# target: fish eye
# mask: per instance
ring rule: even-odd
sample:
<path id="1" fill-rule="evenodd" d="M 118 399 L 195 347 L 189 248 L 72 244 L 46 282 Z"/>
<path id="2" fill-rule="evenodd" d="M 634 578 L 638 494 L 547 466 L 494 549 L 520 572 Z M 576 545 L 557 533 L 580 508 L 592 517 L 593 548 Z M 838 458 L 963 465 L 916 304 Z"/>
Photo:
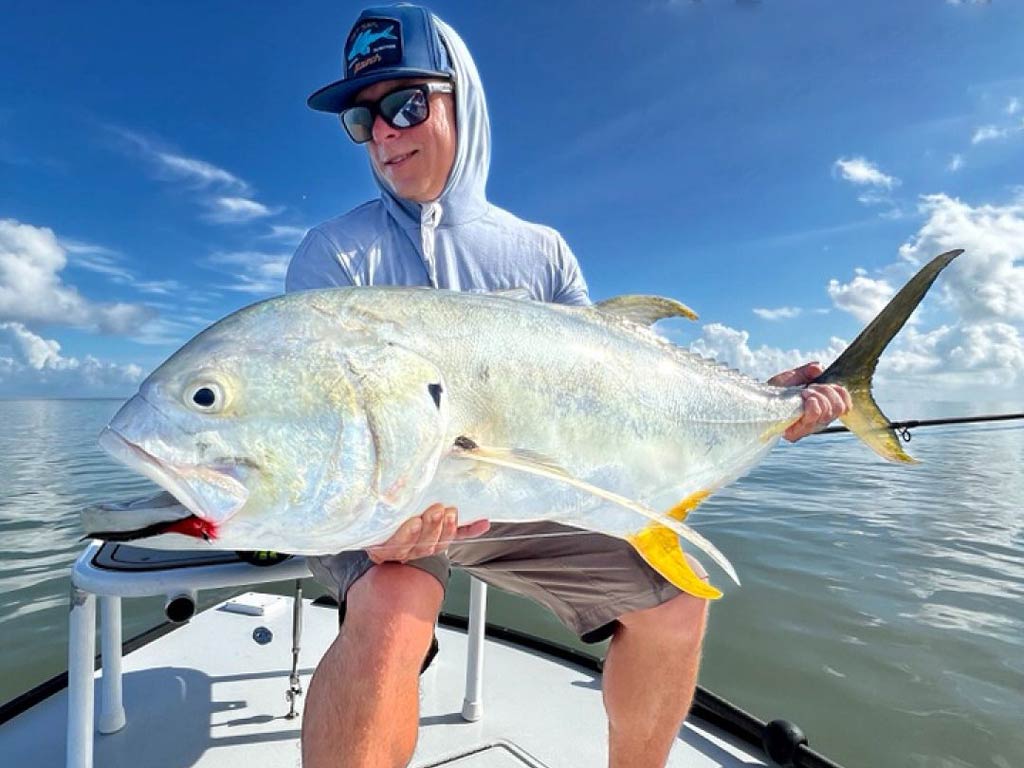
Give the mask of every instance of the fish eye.
<path id="1" fill-rule="evenodd" d="M 187 391 L 186 402 L 194 408 L 206 412 L 216 412 L 222 410 L 225 404 L 225 397 L 222 389 L 216 382 L 201 382 L 191 386 Z"/>

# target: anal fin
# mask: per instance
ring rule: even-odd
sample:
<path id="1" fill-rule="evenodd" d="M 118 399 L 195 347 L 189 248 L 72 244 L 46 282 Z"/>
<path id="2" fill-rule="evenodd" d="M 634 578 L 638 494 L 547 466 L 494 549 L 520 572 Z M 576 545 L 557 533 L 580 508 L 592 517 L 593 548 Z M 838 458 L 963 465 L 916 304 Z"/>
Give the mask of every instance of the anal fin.
<path id="1" fill-rule="evenodd" d="M 667 513 L 657 512 L 646 505 L 575 477 L 553 460 L 536 452 L 520 449 L 510 449 L 482 446 L 467 436 L 460 436 L 455 441 L 451 454 L 453 458 L 470 460 L 508 468 L 547 478 L 567 485 L 635 512 L 653 522 L 636 535 L 641 535 L 643 531 L 653 527 L 663 527 L 684 538 L 712 558 L 729 576 L 736 584 L 740 583 L 734 568 L 725 556 L 706 538 L 679 520 L 674 514 L 683 516 L 702 501 L 711 491 L 699 491 L 683 500 Z M 675 547 L 680 548 L 676 540 Z"/>
<path id="2" fill-rule="evenodd" d="M 684 521 L 689 513 L 707 498 L 711 494 L 711 490 L 700 490 L 689 495 L 665 513 L 671 518 L 680 522 Z"/>
<path id="3" fill-rule="evenodd" d="M 637 533 L 629 536 L 627 540 L 648 564 L 674 586 L 686 593 L 702 599 L 714 600 L 722 597 L 722 592 L 710 584 L 693 570 L 679 544 L 679 538 L 675 532 L 657 523 L 652 523 Z"/>

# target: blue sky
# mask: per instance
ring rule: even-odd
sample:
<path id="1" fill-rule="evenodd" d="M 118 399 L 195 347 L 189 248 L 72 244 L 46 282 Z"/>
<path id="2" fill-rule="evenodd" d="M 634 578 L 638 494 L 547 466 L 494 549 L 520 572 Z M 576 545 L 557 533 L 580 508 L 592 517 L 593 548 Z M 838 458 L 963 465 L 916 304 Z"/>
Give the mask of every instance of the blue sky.
<path id="1" fill-rule="evenodd" d="M 488 196 L 499 205 L 560 230 L 577 253 L 595 299 L 626 292 L 658 293 L 682 299 L 701 314 L 700 322 L 665 329 L 674 340 L 762 377 L 808 359 L 828 359 L 836 355 L 923 259 L 954 246 L 968 249 L 885 357 L 879 383 L 890 395 L 1024 400 L 1024 201 L 1024 5 L 1008 2 L 678 1 L 620 3 L 435 2 L 431 7 L 461 33 L 478 62 L 491 110 L 494 144 Z M 364 152 L 348 142 L 335 119 L 306 109 L 305 96 L 339 75 L 343 40 L 361 4 L 305 3 L 19 4 L 6 10 L 0 36 L 5 63 L 0 85 L 0 397 L 129 395 L 143 376 L 192 335 L 234 309 L 281 291 L 284 266 L 305 230 L 374 196 Z"/>

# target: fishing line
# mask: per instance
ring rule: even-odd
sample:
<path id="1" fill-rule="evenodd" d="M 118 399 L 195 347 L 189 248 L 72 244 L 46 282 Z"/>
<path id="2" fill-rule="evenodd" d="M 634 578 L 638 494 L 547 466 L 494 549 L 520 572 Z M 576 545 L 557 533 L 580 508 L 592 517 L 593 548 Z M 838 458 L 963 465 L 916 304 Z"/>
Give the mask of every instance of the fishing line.
<path id="1" fill-rule="evenodd" d="M 725 525 L 740 522 L 746 523 L 755 522 L 780 522 L 826 516 L 857 516 L 856 512 L 842 512 L 834 510 L 824 510 L 819 512 L 766 516 L 761 515 L 749 516 L 716 517 L 703 521 L 696 521 L 690 526 L 696 530 L 716 525 Z M 514 534 L 488 537 L 484 536 L 453 540 L 446 546 L 480 543 L 489 543 L 580 536 L 602 536 L 617 538 L 608 534 L 590 530 L 575 530 L 571 531 L 530 534 Z M 416 545 L 391 545 L 389 546 L 371 546 L 366 548 L 377 551 L 384 550 L 408 550 Z"/>

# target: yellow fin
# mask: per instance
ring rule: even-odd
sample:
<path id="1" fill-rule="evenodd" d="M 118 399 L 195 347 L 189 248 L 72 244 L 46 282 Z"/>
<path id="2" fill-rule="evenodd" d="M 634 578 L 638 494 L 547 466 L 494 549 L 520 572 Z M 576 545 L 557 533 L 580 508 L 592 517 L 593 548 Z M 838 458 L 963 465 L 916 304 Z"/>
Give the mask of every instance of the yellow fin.
<path id="1" fill-rule="evenodd" d="M 689 513 L 707 498 L 711 494 L 711 490 L 700 490 L 688 496 L 672 508 L 666 512 L 668 516 L 680 522 L 684 521 Z"/>
<path id="2" fill-rule="evenodd" d="M 525 472 L 567 484 L 580 490 L 634 511 L 657 524 L 667 527 L 693 544 L 708 555 L 739 585 L 739 580 L 733 567 L 726 557 L 706 538 L 689 527 L 666 514 L 654 510 L 644 504 L 599 487 L 571 475 L 553 460 L 543 455 L 529 450 L 500 448 L 481 446 L 467 436 L 459 436 L 455 442 L 450 456 L 505 467 Z"/>
<path id="3" fill-rule="evenodd" d="M 697 574 L 688 563 L 679 543 L 678 535 L 666 527 L 653 523 L 635 534 L 628 536 L 627 540 L 648 564 L 668 581 L 682 591 L 699 598 L 713 600 L 720 598 L 722 593 Z"/>
<path id="4" fill-rule="evenodd" d="M 878 454 L 889 461 L 912 464 L 919 462 L 905 452 L 893 427 L 878 407 L 867 388 L 852 389 L 850 391 L 854 408 L 839 418 L 845 426 Z"/>
<path id="5" fill-rule="evenodd" d="M 800 419 L 800 413 L 790 418 L 776 422 L 763 432 L 759 437 L 760 442 L 766 443 L 784 434 L 789 427 Z"/>
<path id="6" fill-rule="evenodd" d="M 917 462 L 903 450 L 895 431 L 876 403 L 871 393 L 872 380 L 880 355 L 912 314 L 942 270 L 964 251 L 957 249 L 936 256 L 916 273 L 822 375 L 815 379 L 815 383 L 839 383 L 846 387 L 852 397 L 853 409 L 840 418 L 844 424 L 878 454 L 889 461 L 907 463 Z"/>

